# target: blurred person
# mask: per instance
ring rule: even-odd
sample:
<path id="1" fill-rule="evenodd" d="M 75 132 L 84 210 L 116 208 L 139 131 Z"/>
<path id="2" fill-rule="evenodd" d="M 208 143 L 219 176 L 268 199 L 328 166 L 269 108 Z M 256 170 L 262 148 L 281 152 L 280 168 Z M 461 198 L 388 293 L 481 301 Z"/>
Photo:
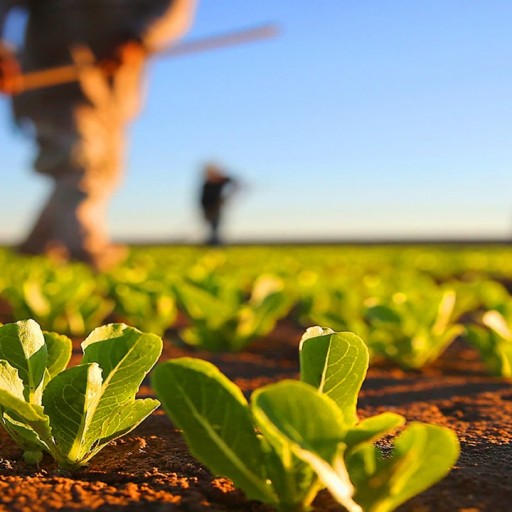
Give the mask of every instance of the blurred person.
<path id="1" fill-rule="evenodd" d="M 126 126 L 138 113 L 141 101 L 141 84 L 145 64 L 150 57 L 167 46 L 186 32 L 192 21 L 197 0 L 0 0 L 0 91 L 11 95 L 14 119 L 34 137 L 38 151 L 33 165 L 36 171 L 53 179 L 53 190 L 26 239 L 20 246 L 20 251 L 29 254 L 54 253 L 66 259 L 84 261 L 100 269 L 109 267 L 124 256 L 124 249 L 111 243 L 105 224 L 106 209 L 122 175 Z M 23 73 L 75 63 L 80 64 L 85 61 L 98 63 L 83 67 L 76 82 L 23 91 Z M 22 45 L 16 52 L 3 40 L 7 17 L 15 7 L 24 10 L 28 17 Z"/>
<path id="2" fill-rule="evenodd" d="M 226 200 L 235 192 L 239 185 L 237 181 L 232 177 L 227 175 L 217 164 L 209 163 L 204 166 L 204 179 L 201 187 L 200 202 L 201 210 L 208 227 L 208 236 L 205 242 L 209 245 L 221 245 L 220 230 L 223 211 Z"/>

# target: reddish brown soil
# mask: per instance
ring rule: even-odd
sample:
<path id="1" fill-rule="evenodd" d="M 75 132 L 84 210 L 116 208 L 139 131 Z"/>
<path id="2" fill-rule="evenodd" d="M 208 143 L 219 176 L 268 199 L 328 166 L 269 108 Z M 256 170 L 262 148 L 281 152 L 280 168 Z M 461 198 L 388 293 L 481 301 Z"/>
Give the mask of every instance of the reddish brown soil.
<path id="1" fill-rule="evenodd" d="M 39 469 L 26 466 L 21 458 L 21 452 L 4 432 L 0 432 L 0 510 L 32 512 L 53 510 L 144 511 L 195 511 L 268 512 L 270 508 L 254 502 L 250 502 L 225 479 L 214 477 L 190 456 L 180 435 L 161 411 L 157 411 L 135 431 L 104 449 L 87 467 L 73 475 L 60 474 L 50 458 L 45 458 Z M 362 417 L 388 410 L 396 411 L 410 419 L 448 426 L 456 431 L 461 441 L 462 453 L 457 465 L 444 480 L 404 505 L 398 510 L 420 512 L 508 512 L 512 510 L 512 387 L 511 382 L 487 377 L 475 353 L 461 345 L 456 344 L 435 364 L 422 372 L 408 373 L 383 365 L 372 368 L 364 385 L 359 404 Z M 248 394 L 257 387 L 276 380 L 298 376 L 297 346 L 302 330 L 285 321 L 272 336 L 256 343 L 244 353 L 235 355 L 215 355 L 178 348 L 167 341 L 162 359 L 192 354 L 213 361 Z M 315 501 L 315 511 L 333 512 L 342 510 L 324 491 Z M 142 389 L 142 395 L 152 394 L 148 386 Z"/>

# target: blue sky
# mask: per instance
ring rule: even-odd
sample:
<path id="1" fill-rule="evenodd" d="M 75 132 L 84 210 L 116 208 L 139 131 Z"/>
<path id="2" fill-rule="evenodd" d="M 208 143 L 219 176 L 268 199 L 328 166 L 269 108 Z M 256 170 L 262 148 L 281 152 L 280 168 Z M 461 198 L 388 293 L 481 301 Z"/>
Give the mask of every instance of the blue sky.
<path id="1" fill-rule="evenodd" d="M 195 206 L 202 162 L 217 160 L 245 184 L 226 212 L 226 239 L 234 241 L 246 238 L 301 238 L 510 237 L 512 233 L 512 150 L 510 121 L 512 117 L 512 31 L 512 3 L 508 0 L 321 0 L 262 0 L 247 2 L 228 0 L 200 0 L 195 25 L 187 36 L 189 40 L 269 22 L 280 24 L 281 36 L 272 40 L 176 59 L 155 59 L 149 66 L 147 95 L 144 113 L 130 128 L 126 175 L 109 211 L 110 228 L 115 238 L 199 241 L 204 232 Z M 0 99 L 0 144 L 2 183 L 0 194 L 0 240 L 17 241 L 27 230 L 49 187 L 45 179 L 30 173 L 31 145 L 11 128 L 6 99 Z"/>

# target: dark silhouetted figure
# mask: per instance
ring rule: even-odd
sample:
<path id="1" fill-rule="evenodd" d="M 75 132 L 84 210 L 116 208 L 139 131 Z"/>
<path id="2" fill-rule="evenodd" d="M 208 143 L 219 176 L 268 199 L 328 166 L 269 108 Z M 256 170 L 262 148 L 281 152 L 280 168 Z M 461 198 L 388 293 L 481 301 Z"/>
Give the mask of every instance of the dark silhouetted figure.
<path id="1" fill-rule="evenodd" d="M 209 163 L 204 167 L 204 181 L 202 185 L 201 192 L 200 203 L 204 219 L 208 223 L 209 233 L 206 242 L 209 245 L 221 245 L 221 240 L 219 233 L 224 205 L 227 198 L 234 192 L 238 185 L 236 180 L 232 177 L 225 174 L 217 165 Z"/>

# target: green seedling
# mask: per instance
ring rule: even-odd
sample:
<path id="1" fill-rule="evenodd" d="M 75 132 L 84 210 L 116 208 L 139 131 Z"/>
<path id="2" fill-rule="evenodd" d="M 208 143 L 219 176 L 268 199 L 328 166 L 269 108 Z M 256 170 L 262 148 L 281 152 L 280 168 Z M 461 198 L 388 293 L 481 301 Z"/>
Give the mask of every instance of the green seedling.
<path id="1" fill-rule="evenodd" d="M 332 283 L 324 279 L 316 283 L 315 287 L 310 286 L 309 289 L 303 286 L 301 292 L 301 309 L 305 309 L 301 316 L 300 320 L 303 325 L 317 324 L 322 325 L 330 325 L 335 331 L 349 331 L 355 333 L 364 339 L 368 337 L 368 326 L 365 320 L 363 303 L 364 297 L 363 290 L 352 282 Z"/>
<path id="2" fill-rule="evenodd" d="M 492 310 L 484 313 L 481 318 L 481 324 L 474 324 L 467 326 L 466 330 L 468 342 L 477 349 L 489 373 L 494 376 L 510 378 L 512 375 L 512 326 L 510 321 L 511 315 L 506 316 L 497 310 Z"/>
<path id="3" fill-rule="evenodd" d="M 176 319 L 177 315 L 176 301 L 168 283 L 153 281 L 149 283 L 113 283 L 110 290 L 111 297 L 114 299 L 115 305 L 114 313 L 124 321 L 144 331 L 153 333 L 162 336 L 168 328 L 172 326 Z"/>
<path id="4" fill-rule="evenodd" d="M 71 342 L 67 337 L 53 333 L 43 332 L 35 321 L 28 320 L 0 326 L 0 423 L 22 448 L 27 463 L 39 463 L 45 451 L 54 458 L 61 469 L 74 470 L 88 463 L 90 459 L 111 441 L 128 433 L 149 415 L 160 403 L 155 399 L 134 399 L 143 379 L 158 359 L 162 349 L 162 340 L 155 335 L 146 334 L 122 324 L 112 324 L 97 328 L 82 342 L 83 356 L 80 365 L 65 370 L 71 355 Z"/>
<path id="5" fill-rule="evenodd" d="M 309 510 L 316 495 L 322 488 L 328 488 L 334 498 L 350 512 L 388 512 L 442 478 L 454 463 L 459 453 L 459 445 L 455 434 L 447 428 L 418 423 L 412 424 L 399 435 L 390 456 L 384 456 L 375 443 L 402 425 L 406 419 L 396 413 L 384 413 L 359 422 L 356 410 L 357 397 L 368 367 L 368 349 L 359 337 L 351 333 L 336 333 L 318 328 L 307 331 L 300 344 L 301 380 L 283 380 L 256 390 L 248 403 L 240 389 L 209 362 L 191 358 L 181 358 L 165 362 L 155 369 L 152 382 L 157 395 L 174 424 L 181 428 L 192 454 L 215 474 L 226 476 L 250 498 L 272 505 L 280 512 L 301 512 Z"/>
<path id="6" fill-rule="evenodd" d="M 180 333 L 183 340 L 188 344 L 212 351 L 240 351 L 256 338 L 269 333 L 275 325 L 278 319 L 283 317 L 291 307 L 291 302 L 284 290 L 284 285 L 281 279 L 275 276 L 267 275 L 261 275 L 255 280 L 248 299 L 244 300 L 241 293 L 234 293 L 232 286 L 227 286 L 222 294 L 222 290 L 216 294 L 192 284 L 183 281 L 175 287 L 175 293 L 180 306 L 184 311 L 192 325 Z"/>
<path id="7" fill-rule="evenodd" d="M 42 259 L 34 259 L 20 265 L 14 266 L 3 294 L 11 306 L 15 318 L 35 318 L 44 329 L 76 336 L 81 336 L 101 324 L 112 311 L 114 304 L 112 300 L 106 297 L 106 289 L 102 280 L 95 277 L 90 269 L 82 265 L 76 264 L 61 267 L 57 267 Z"/>
<path id="8" fill-rule="evenodd" d="M 457 323 L 454 317 L 456 302 L 456 293 L 452 290 L 431 290 L 429 295 L 421 300 L 414 300 L 404 293 L 395 293 L 388 302 L 367 303 L 366 317 L 369 325 L 368 345 L 374 354 L 391 360 L 406 369 L 418 369 L 436 360 L 457 337 L 464 332 L 463 326 Z"/>
<path id="9" fill-rule="evenodd" d="M 505 286 L 497 281 L 480 276 L 478 279 L 473 279 L 469 281 L 454 281 L 449 285 L 457 292 L 457 299 L 455 307 L 455 316 L 460 317 L 474 315 L 474 312 L 498 309 L 504 304 L 510 302 L 511 297 Z"/>

